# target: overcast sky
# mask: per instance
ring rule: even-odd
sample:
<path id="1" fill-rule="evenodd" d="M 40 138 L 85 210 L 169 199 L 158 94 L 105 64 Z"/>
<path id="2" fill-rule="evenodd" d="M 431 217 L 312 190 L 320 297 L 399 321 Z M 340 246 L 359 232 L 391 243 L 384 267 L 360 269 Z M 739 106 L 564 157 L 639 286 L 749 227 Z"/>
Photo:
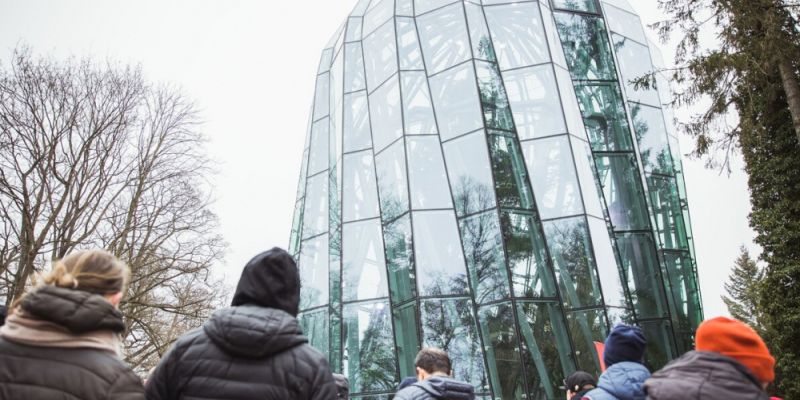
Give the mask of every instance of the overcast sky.
<path id="1" fill-rule="evenodd" d="M 35 53 L 57 57 L 82 56 L 140 64 L 149 79 L 177 84 L 198 104 L 205 122 L 203 129 L 209 139 L 209 153 L 219 164 L 214 188 L 215 204 L 230 251 L 219 270 L 233 286 L 248 258 L 271 246 L 287 247 L 302 151 L 320 51 L 351 10 L 357 0 L 58 0 L 0 0 L 0 62 L 6 62 L 17 43 L 28 44 Z M 742 243 L 756 251 L 747 221 L 750 206 L 745 176 L 738 161 L 731 177 L 705 168 L 701 160 L 684 159 L 701 283 L 707 318 L 728 313 L 720 299 L 722 285 Z M 634 6 L 647 24 L 663 18 L 654 0 L 637 0 Z M 668 64 L 673 60 L 671 44 L 661 46 Z M 684 154 L 692 147 L 690 138 L 681 137 Z"/>

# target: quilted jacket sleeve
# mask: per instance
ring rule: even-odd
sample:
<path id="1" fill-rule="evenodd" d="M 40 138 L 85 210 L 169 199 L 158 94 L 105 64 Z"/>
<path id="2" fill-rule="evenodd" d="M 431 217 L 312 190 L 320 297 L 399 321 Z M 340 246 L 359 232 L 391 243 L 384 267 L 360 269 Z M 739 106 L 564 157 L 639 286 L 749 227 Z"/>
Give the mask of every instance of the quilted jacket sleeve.
<path id="1" fill-rule="evenodd" d="M 123 400 L 144 400 L 145 396 L 141 381 L 139 379 L 132 371 L 125 371 L 125 373 L 121 374 L 111 386 L 107 397 L 108 399 Z"/>
<path id="2" fill-rule="evenodd" d="M 178 370 L 180 359 L 185 347 L 181 345 L 180 339 L 164 356 L 150 376 L 148 377 L 145 389 L 147 400 L 169 400 L 177 398 L 177 390 L 179 377 Z"/>
<path id="3" fill-rule="evenodd" d="M 310 400 L 335 400 L 338 396 L 338 389 L 327 361 L 323 358 L 319 363 L 316 369 L 313 379 L 311 395 Z"/>

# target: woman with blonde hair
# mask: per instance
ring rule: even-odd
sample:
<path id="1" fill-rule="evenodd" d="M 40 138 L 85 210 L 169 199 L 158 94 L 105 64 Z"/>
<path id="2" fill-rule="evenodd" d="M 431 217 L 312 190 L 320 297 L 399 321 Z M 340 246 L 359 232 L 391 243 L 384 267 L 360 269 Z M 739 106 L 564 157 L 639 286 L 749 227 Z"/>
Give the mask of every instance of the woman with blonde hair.
<path id="1" fill-rule="evenodd" d="M 121 359 L 122 337 L 125 327 L 118 307 L 126 287 L 129 273 L 127 266 L 108 252 L 97 250 L 75 252 L 54 263 L 52 271 L 42 277 L 41 283 L 21 298 L 11 310 L 5 324 L 0 330 L 0 399 L 30 399 L 63 398 L 88 400 L 103 399 L 145 399 L 141 381 Z"/>

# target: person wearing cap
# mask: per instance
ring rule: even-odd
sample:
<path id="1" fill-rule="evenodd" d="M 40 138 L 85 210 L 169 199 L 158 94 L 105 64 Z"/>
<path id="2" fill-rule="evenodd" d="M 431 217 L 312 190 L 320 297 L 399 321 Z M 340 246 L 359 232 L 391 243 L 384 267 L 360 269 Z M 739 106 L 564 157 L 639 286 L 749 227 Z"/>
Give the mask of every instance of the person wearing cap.
<path id="1" fill-rule="evenodd" d="M 584 395 L 583 400 L 645 400 L 644 388 L 644 382 L 650 377 L 650 371 L 643 365 L 646 343 L 643 331 L 638 327 L 620 324 L 614 327 L 606 339 L 603 359 L 607 369 L 599 378 L 597 387 Z"/>
<path id="2" fill-rule="evenodd" d="M 177 340 L 158 365 L 146 385 L 147 400 L 198 399 L 332 400 L 337 398 L 337 386 L 325 356 L 310 346 L 296 317 L 299 311 L 300 291 L 299 269 L 290 254 L 278 247 L 254 256 L 244 268 L 232 301 L 232 307 L 217 311 L 201 328 L 190 332 Z"/>
<path id="3" fill-rule="evenodd" d="M 775 378 L 774 366 L 775 362 L 762 338 L 750 327 L 744 323 L 734 319 L 720 317 L 703 322 L 697 330 L 695 351 L 688 352 L 653 375 L 644 385 L 649 400 L 699 400 L 770 400 L 769 396 L 764 390 Z"/>
<path id="4" fill-rule="evenodd" d="M 566 390 L 567 400 L 580 400 L 590 391 L 596 387 L 597 383 L 594 376 L 584 371 L 576 371 L 564 380 L 564 385 L 563 390 Z"/>

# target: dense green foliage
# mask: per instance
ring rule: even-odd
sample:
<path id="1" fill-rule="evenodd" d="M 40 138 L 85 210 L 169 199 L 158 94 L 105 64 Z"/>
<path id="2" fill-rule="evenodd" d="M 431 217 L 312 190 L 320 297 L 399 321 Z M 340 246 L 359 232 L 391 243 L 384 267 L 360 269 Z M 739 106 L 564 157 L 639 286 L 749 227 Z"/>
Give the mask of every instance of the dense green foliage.
<path id="1" fill-rule="evenodd" d="M 730 151 L 737 149 L 743 153 L 753 207 L 749 222 L 757 234 L 756 241 L 764 250 L 761 258 L 767 265 L 759 288 L 758 316 L 764 326 L 765 338 L 778 362 L 778 379 L 775 386 L 777 394 L 787 398 L 800 398 L 800 307 L 800 122 L 800 87 L 798 83 L 800 55 L 800 31 L 797 18 L 799 5 L 795 1 L 774 0 L 659 0 L 662 8 L 671 18 L 658 26 L 664 37 L 677 30 L 682 37 L 676 58 L 678 65 L 671 78 L 681 89 L 676 98 L 678 105 L 710 105 L 681 128 L 696 138 L 695 154 L 713 158 L 723 152 L 726 161 Z M 717 48 L 705 49 L 707 36 L 719 42 Z"/>
<path id="2" fill-rule="evenodd" d="M 722 298 L 727 307 L 730 314 L 735 318 L 747 323 L 759 332 L 763 332 L 758 306 L 760 293 L 760 284 L 763 279 L 763 270 L 761 270 L 746 248 L 742 246 L 739 257 L 736 259 L 728 281 L 724 286 L 728 296 L 723 295 Z"/>

